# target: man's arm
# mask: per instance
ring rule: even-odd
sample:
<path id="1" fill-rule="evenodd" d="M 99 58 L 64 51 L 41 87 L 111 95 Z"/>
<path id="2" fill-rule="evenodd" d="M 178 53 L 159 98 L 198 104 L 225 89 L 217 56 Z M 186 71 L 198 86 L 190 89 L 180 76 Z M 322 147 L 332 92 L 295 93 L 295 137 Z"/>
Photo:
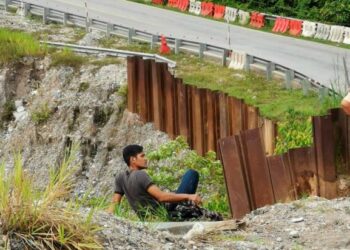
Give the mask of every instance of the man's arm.
<path id="1" fill-rule="evenodd" d="M 196 194 L 178 194 L 169 192 L 165 192 L 161 190 L 155 185 L 151 185 L 147 190 L 147 192 L 160 202 L 175 202 L 188 201 L 192 201 L 197 205 L 199 205 L 201 202 L 201 198 Z"/>
<path id="2" fill-rule="evenodd" d="M 121 194 L 117 193 L 115 193 L 112 198 L 112 203 L 107 210 L 110 213 L 114 213 L 114 212 L 116 205 L 118 205 L 121 201 L 123 196 Z"/>

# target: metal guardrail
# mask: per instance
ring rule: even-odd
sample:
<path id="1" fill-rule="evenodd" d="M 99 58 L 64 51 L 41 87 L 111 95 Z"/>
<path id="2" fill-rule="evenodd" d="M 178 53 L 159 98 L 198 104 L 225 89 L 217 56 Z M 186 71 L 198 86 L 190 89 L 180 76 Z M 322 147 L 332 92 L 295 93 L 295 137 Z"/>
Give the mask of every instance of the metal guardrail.
<path id="1" fill-rule="evenodd" d="M 4 5 L 6 10 L 10 7 L 23 8 L 25 15 L 29 13 L 36 15 L 43 16 L 43 23 L 50 21 L 60 22 L 64 24 L 70 23 L 81 27 L 85 27 L 88 30 L 93 29 L 105 31 L 109 36 L 111 34 L 127 38 L 129 43 L 135 40 L 150 43 L 151 48 L 160 44 L 160 36 L 131 28 L 91 18 L 87 19 L 85 17 L 74 14 L 52 9 L 18 0 L 4 0 L 0 5 Z M 291 85 L 292 80 L 298 80 L 305 92 L 308 92 L 311 87 L 318 89 L 323 92 L 329 89 L 315 80 L 299 72 L 287 67 L 253 55 L 248 54 L 247 57 L 248 64 L 261 66 L 266 72 L 266 78 L 271 79 L 274 72 L 280 73 L 285 75 L 285 83 L 288 89 Z M 177 53 L 181 51 L 185 51 L 198 54 L 200 58 L 204 58 L 205 56 L 221 60 L 222 65 L 226 65 L 229 58 L 229 49 L 213 45 L 175 38 L 167 38 L 168 45 Z M 250 69 L 250 65 L 246 68 Z M 275 18 L 273 15 L 271 18 Z"/>
<path id="2" fill-rule="evenodd" d="M 175 62 L 164 57 L 160 56 L 156 54 L 144 53 L 129 51 L 112 49 L 98 48 L 99 47 L 82 46 L 73 44 L 69 44 L 56 42 L 51 42 L 41 41 L 42 44 L 45 44 L 52 47 L 61 48 L 68 48 L 76 52 L 86 53 L 91 54 L 98 54 L 102 53 L 106 55 L 119 57 L 123 57 L 125 58 L 131 56 L 137 56 L 141 57 L 145 59 L 152 59 L 156 61 L 161 62 L 167 63 L 170 68 L 172 68 L 176 67 L 176 62 Z"/>

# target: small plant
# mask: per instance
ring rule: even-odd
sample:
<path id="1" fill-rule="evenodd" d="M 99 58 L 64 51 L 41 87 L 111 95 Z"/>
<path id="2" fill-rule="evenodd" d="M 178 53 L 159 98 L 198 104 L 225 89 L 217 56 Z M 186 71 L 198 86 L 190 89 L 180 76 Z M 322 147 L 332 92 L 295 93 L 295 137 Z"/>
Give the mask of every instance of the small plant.
<path id="1" fill-rule="evenodd" d="M 72 67 L 76 69 L 83 65 L 84 64 L 86 59 L 83 57 L 74 53 L 70 50 L 66 48 L 61 51 L 52 54 L 52 59 L 51 66 L 67 66 Z"/>
<path id="2" fill-rule="evenodd" d="M 3 121 L 9 121 L 13 119 L 14 118 L 13 113 L 16 109 L 14 101 L 10 100 L 11 101 L 7 101 L 4 105 L 3 110 L 0 115 L 0 120 Z"/>
<path id="3" fill-rule="evenodd" d="M 127 97 L 128 89 L 128 88 L 127 84 L 125 84 L 121 85 L 118 89 L 117 93 L 120 97 L 121 96 Z"/>
<path id="4" fill-rule="evenodd" d="M 35 110 L 31 112 L 31 120 L 36 124 L 41 124 L 45 122 L 51 117 L 52 111 L 49 107 L 47 102 L 45 102 L 45 103 L 41 105 Z"/>
<path id="5" fill-rule="evenodd" d="M 102 248 L 97 238 L 94 234 L 99 228 L 91 223 L 92 211 L 84 220 L 72 206 L 64 206 L 61 201 L 67 198 L 73 186 L 74 181 L 74 177 L 77 167 L 73 165 L 74 159 L 73 155 L 77 152 L 75 145 L 71 154 L 67 154 L 67 157 L 63 161 L 58 170 L 52 170 L 50 176 L 50 180 L 46 188 L 43 190 L 36 189 L 33 185 L 33 181 L 31 177 L 24 173 L 20 155 L 16 155 L 15 159 L 13 172 L 8 175 L 5 174 L 5 166 L 3 163 L 0 168 L 0 231 L 10 240 L 15 239 L 19 241 L 24 245 L 26 249 L 78 249 L 76 250 Z"/>
<path id="6" fill-rule="evenodd" d="M 95 112 L 93 118 L 94 124 L 101 126 L 105 125 L 108 121 L 110 117 L 113 112 L 113 110 L 111 107 L 105 106 L 107 107 L 97 107 L 95 110 Z"/>
<path id="7" fill-rule="evenodd" d="M 79 90 L 77 91 L 81 92 L 85 92 L 89 87 L 90 86 L 88 82 L 81 82 L 79 86 Z"/>

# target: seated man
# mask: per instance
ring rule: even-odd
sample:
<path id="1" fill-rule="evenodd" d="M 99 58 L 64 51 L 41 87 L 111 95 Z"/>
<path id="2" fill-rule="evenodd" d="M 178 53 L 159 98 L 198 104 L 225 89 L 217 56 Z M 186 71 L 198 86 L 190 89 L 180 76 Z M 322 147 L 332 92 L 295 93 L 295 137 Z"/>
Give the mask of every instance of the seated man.
<path id="1" fill-rule="evenodd" d="M 115 180 L 115 191 L 109 212 L 113 212 L 115 207 L 121 200 L 124 194 L 132 208 L 137 214 L 139 218 L 144 219 L 146 215 L 145 211 L 155 212 L 160 206 L 169 203 L 165 206 L 169 213 L 175 210 L 179 202 L 188 201 L 194 204 L 194 208 L 201 203 L 201 198 L 195 193 L 198 185 L 199 174 L 194 170 L 190 170 L 186 172 L 176 193 L 168 192 L 164 192 L 157 187 L 152 181 L 148 174 L 143 170 L 147 169 L 147 160 L 143 151 L 143 147 L 138 145 L 128 145 L 123 150 L 123 156 L 124 160 L 128 166 L 128 170 L 118 175 Z"/>

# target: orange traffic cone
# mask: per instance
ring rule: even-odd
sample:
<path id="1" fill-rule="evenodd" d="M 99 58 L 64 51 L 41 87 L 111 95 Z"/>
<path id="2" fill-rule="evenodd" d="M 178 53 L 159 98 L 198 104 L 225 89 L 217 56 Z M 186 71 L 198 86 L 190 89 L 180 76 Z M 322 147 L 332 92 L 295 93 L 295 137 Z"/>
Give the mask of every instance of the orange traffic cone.
<path id="1" fill-rule="evenodd" d="M 161 36 L 161 44 L 159 52 L 162 54 L 168 54 L 170 53 L 170 49 L 168 45 L 167 44 L 166 38 L 162 35 Z"/>

